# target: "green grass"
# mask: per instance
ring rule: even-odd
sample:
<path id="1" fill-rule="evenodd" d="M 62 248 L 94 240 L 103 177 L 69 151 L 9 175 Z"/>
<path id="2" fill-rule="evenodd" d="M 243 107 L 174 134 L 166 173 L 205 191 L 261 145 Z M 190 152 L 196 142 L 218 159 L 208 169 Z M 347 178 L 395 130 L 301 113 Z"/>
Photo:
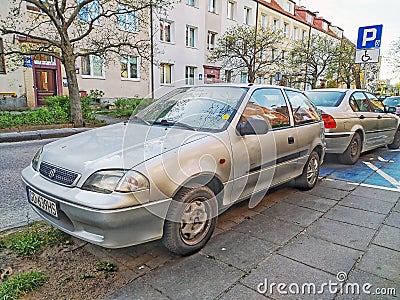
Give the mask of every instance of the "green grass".
<path id="1" fill-rule="evenodd" d="M 66 242 L 70 236 L 46 223 L 42 222 L 35 222 L 26 227 L 19 231 L 5 236 L 0 237 L 0 248 L 6 248 L 15 251 L 18 255 L 27 256 L 31 256 L 47 248 L 57 244 Z"/>
<path id="2" fill-rule="evenodd" d="M 45 283 L 49 279 L 44 273 L 35 271 L 29 271 L 31 272 L 21 273 L 13 276 L 9 279 L 3 282 L 0 282 L 0 299 L 4 300 L 11 299 L 19 299 L 22 295 L 39 287 Z"/>
<path id="3" fill-rule="evenodd" d="M 101 261 L 97 263 L 94 269 L 95 272 L 102 272 L 104 278 L 106 278 L 108 277 L 110 273 L 115 272 L 118 270 L 117 266 L 111 262 Z"/>

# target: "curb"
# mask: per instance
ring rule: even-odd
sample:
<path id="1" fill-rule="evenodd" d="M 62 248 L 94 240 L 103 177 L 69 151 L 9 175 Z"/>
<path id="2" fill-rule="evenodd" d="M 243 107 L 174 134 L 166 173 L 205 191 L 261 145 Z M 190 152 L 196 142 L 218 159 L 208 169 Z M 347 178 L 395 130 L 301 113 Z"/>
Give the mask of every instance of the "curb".
<path id="1" fill-rule="evenodd" d="M 0 133 L 0 143 L 15 142 L 27 141 L 32 140 L 40 140 L 52 138 L 58 138 L 70 136 L 78 133 L 85 132 L 94 128 L 63 128 L 59 129 L 54 129 L 40 130 L 32 131 L 20 132 Z"/>

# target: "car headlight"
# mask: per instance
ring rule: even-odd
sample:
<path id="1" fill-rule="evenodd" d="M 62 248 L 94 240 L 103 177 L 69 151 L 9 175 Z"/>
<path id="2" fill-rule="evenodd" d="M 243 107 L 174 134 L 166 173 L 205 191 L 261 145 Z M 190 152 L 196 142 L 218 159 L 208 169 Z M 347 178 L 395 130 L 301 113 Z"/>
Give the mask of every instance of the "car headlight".
<path id="1" fill-rule="evenodd" d="M 38 171 L 39 164 L 39 160 L 41 155 L 43 151 L 43 147 L 41 147 L 36 153 L 31 162 L 32 168 L 36 171 Z"/>
<path id="2" fill-rule="evenodd" d="M 137 172 L 133 171 L 115 170 L 102 170 L 104 171 L 99 171 L 91 175 L 82 186 L 82 189 L 96 192 L 105 193 L 112 193 L 113 191 L 124 192 L 132 192 L 150 188 L 149 187 L 148 179 L 141 174 Z"/>

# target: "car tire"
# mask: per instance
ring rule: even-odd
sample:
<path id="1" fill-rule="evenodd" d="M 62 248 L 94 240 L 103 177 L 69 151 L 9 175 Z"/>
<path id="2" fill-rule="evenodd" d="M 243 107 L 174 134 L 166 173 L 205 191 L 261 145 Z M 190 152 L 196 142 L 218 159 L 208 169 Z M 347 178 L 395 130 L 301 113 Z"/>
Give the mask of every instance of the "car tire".
<path id="1" fill-rule="evenodd" d="M 313 188 L 316 184 L 318 180 L 319 173 L 320 167 L 320 158 L 317 152 L 313 151 L 312 151 L 303 169 L 303 171 L 301 175 L 295 180 L 295 185 L 298 189 L 305 190 L 309 190 Z"/>
<path id="2" fill-rule="evenodd" d="M 387 145 L 388 148 L 391 149 L 398 149 L 400 146 L 400 128 L 398 128 L 395 134 L 394 139 L 392 143 Z"/>
<path id="3" fill-rule="evenodd" d="M 207 242 L 210 238 L 216 226 L 218 211 L 218 204 L 215 195 L 211 189 L 205 186 L 200 186 L 192 188 L 182 188 L 176 195 L 170 205 L 164 225 L 164 232 L 162 242 L 167 249 L 177 255 L 184 256 L 192 254 L 200 250 Z"/>
<path id="4" fill-rule="evenodd" d="M 355 164 L 358 160 L 360 156 L 362 147 L 362 141 L 359 133 L 355 132 L 353 137 L 350 143 L 345 152 L 338 157 L 339 161 L 340 162 L 344 164 L 350 165 Z"/>

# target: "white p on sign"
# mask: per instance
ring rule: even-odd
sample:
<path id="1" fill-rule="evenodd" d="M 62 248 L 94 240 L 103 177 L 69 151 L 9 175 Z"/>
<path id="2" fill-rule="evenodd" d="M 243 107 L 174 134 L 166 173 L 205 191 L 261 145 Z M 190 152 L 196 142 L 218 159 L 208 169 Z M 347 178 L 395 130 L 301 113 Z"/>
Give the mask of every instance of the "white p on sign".
<path id="1" fill-rule="evenodd" d="M 382 31 L 383 25 L 374 25 L 372 26 L 360 27 L 358 31 L 357 48 L 358 49 L 369 49 L 380 48 L 381 43 Z"/>

